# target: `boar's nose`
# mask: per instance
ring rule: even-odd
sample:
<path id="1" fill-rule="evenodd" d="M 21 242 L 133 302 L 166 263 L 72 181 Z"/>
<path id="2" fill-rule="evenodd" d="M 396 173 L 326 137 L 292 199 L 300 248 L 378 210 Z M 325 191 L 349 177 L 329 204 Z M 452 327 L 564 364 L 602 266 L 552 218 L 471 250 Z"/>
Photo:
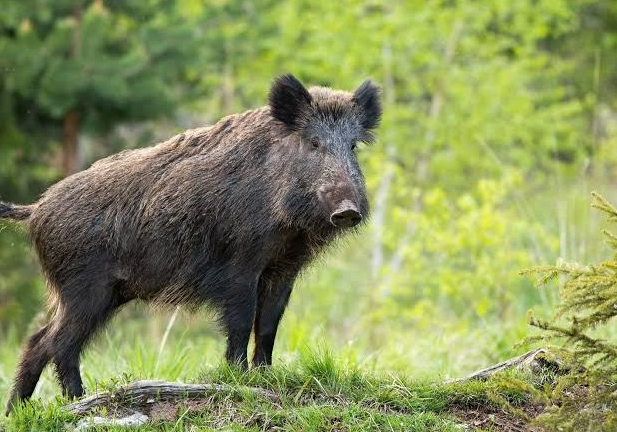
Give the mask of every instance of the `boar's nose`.
<path id="1" fill-rule="evenodd" d="M 333 225 L 337 227 L 343 228 L 347 228 L 352 227 L 358 224 L 362 221 L 362 216 L 355 205 L 349 201 L 345 199 L 339 206 L 330 216 L 330 220 Z"/>

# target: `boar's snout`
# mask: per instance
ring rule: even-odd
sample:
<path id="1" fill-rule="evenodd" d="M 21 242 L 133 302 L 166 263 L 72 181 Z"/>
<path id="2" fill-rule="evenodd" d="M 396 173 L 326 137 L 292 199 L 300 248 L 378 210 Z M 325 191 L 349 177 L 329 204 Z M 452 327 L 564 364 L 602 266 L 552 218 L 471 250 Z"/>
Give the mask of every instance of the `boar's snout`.
<path id="1" fill-rule="evenodd" d="M 324 215 L 332 226 L 343 229 L 353 227 L 361 223 L 368 210 L 364 204 L 365 202 L 363 189 L 361 184 L 355 184 L 353 176 L 349 175 L 345 176 L 346 173 L 342 173 L 332 179 L 328 179 L 318 190 L 317 195 L 325 210 Z"/>
<path id="2" fill-rule="evenodd" d="M 330 216 L 330 222 L 335 226 L 341 228 L 347 228 L 355 226 L 359 224 L 362 220 L 362 214 L 358 210 L 355 204 L 348 200 L 344 200 Z"/>

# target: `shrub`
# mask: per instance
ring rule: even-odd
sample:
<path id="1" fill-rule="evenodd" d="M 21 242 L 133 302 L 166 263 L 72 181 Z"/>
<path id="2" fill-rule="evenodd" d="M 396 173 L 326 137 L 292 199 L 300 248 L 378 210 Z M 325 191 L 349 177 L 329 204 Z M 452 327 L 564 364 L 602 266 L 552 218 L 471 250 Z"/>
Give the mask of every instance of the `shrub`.
<path id="1" fill-rule="evenodd" d="M 561 300 L 553 317 L 547 321 L 539 319 L 531 313 L 529 319 L 531 325 L 541 330 L 542 334 L 531 339 L 562 342 L 559 350 L 566 360 L 569 372 L 557 381 L 550 395 L 551 405 L 538 420 L 550 430 L 569 431 L 617 431 L 617 346 L 611 326 L 617 314 L 617 236 L 609 231 L 603 230 L 608 244 L 614 252 L 612 257 L 596 265 L 583 265 L 572 263 L 560 263 L 555 266 L 538 267 L 528 271 L 538 275 L 537 284 L 543 285 L 552 280 L 561 278 L 560 296 Z M 601 196 L 594 193 L 593 207 L 605 213 L 610 223 L 617 223 L 617 210 Z"/>

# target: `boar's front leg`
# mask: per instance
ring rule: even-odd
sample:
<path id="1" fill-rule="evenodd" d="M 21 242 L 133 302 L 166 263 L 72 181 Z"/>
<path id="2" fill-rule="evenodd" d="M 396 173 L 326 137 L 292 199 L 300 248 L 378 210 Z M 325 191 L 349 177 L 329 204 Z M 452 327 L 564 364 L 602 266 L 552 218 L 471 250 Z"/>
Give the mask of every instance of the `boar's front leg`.
<path id="1" fill-rule="evenodd" d="M 255 350 L 253 360 L 253 366 L 268 366 L 272 364 L 272 354 L 278 326 L 281 318 L 287 305 L 293 286 L 293 280 L 284 282 L 277 284 L 269 284 L 262 280 L 258 289 L 258 302 L 255 323 Z"/>
<path id="2" fill-rule="evenodd" d="M 247 354 L 247 349 L 253 325 L 255 314 L 257 298 L 257 283 L 253 283 L 246 285 L 237 287 L 237 290 L 232 290 L 228 298 L 226 299 L 222 309 L 221 321 L 227 336 L 226 360 L 231 364 L 239 365 L 242 369 L 248 369 Z"/>

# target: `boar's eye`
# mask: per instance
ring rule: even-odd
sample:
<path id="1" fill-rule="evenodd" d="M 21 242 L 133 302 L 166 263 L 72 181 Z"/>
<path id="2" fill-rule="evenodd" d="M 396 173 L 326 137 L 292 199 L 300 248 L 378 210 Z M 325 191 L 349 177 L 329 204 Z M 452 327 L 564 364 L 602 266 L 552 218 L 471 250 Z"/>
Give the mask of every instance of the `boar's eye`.
<path id="1" fill-rule="evenodd" d="M 311 145 L 313 149 L 317 149 L 320 147 L 320 143 L 318 138 L 314 137 L 313 136 L 310 140 Z"/>

